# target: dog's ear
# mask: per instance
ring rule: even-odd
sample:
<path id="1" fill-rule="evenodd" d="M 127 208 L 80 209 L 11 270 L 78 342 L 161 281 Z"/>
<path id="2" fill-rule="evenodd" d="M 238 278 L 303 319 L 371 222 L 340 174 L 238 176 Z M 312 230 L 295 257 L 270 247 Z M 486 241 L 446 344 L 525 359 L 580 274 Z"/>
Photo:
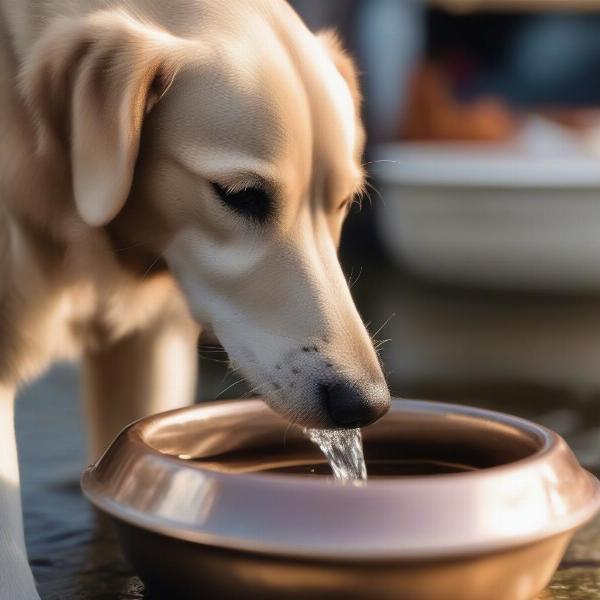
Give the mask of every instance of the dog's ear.
<path id="1" fill-rule="evenodd" d="M 361 156 L 364 149 L 366 138 L 366 134 L 362 123 L 361 114 L 362 96 L 360 91 L 359 76 L 356 66 L 353 59 L 344 48 L 337 33 L 331 29 L 325 29 L 317 33 L 317 38 L 327 52 L 338 71 L 346 82 L 353 100 L 356 115 L 357 135 L 356 151 L 357 157 Z"/>
<path id="2" fill-rule="evenodd" d="M 143 119 L 170 86 L 177 72 L 178 47 L 183 41 L 150 25 L 143 24 L 122 13 L 100 12 L 83 19 L 63 19 L 52 25 L 32 50 L 21 74 L 21 89 L 37 123 L 40 143 L 50 152 L 64 152 L 69 161 L 75 204 L 82 219 L 91 226 L 101 226 L 113 219 L 122 208 L 130 192 L 138 152 Z"/>
<path id="3" fill-rule="evenodd" d="M 353 59 L 344 48 L 338 34 L 332 29 L 325 29 L 317 32 L 317 38 L 327 51 L 336 67 L 348 85 L 358 113 L 360 109 L 362 98 L 360 91 L 358 72 Z"/>

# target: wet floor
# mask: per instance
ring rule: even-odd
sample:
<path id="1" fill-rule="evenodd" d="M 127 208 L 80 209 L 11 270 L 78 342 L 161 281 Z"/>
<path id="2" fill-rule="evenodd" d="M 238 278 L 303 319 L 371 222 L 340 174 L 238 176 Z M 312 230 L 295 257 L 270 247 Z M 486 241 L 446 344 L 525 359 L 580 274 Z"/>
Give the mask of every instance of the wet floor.
<path id="1" fill-rule="evenodd" d="M 392 315 L 396 314 L 376 337 L 393 339 L 382 349 L 393 391 L 401 395 L 487 406 L 533 419 L 558 431 L 566 437 L 586 467 L 600 474 L 600 367 L 600 321 L 600 299 L 530 298 L 440 291 L 404 282 L 392 272 L 370 271 L 354 288 L 362 299 L 363 313 L 373 332 Z M 106 523 L 99 523 L 79 491 L 78 478 L 85 461 L 82 425 L 79 416 L 77 372 L 72 368 L 61 366 L 23 393 L 18 404 L 17 419 L 21 458 L 26 534 L 31 562 L 43 600 L 148 600 L 142 584 L 120 556 L 118 545 Z M 539 600 L 600 600 L 600 519 L 578 535 L 553 583 Z M 211 352 L 202 363 L 204 375 L 203 395 L 209 398 L 228 385 L 221 363 L 213 362 Z M 228 393 L 229 397 L 243 391 L 234 387 Z"/>

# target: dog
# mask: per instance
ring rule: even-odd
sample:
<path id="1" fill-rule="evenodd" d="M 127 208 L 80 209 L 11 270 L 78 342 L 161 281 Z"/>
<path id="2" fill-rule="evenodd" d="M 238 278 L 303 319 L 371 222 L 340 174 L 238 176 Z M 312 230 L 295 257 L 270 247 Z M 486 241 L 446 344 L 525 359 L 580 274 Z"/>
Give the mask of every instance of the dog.
<path id="1" fill-rule="evenodd" d="M 13 418 L 15 392 L 56 360 L 81 357 L 91 457 L 97 456 L 125 424 L 144 415 L 190 404 L 196 387 L 197 340 L 201 327 L 214 332 L 232 359 L 276 412 L 303 426 L 345 428 L 366 425 L 386 413 L 390 397 L 378 358 L 353 301 L 336 254 L 341 228 L 353 199 L 365 185 L 361 159 L 365 138 L 360 119 L 360 97 L 354 65 L 332 33 L 311 34 L 285 0 L 87 0 L 0 0 L 0 535 L 0 599 L 31 600 L 38 597 L 25 552 Z"/>

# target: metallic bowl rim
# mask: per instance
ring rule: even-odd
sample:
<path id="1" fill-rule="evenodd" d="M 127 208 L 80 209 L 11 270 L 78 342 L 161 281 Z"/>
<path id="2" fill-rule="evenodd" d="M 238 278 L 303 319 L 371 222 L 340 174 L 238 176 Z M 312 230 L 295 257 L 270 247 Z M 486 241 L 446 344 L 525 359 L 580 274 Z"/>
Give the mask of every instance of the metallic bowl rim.
<path id="1" fill-rule="evenodd" d="M 96 477 L 97 468 L 106 458 L 108 450 L 99 460 L 84 471 L 81 480 L 83 492 L 93 505 L 115 518 L 138 527 L 181 540 L 226 549 L 297 558 L 336 560 L 396 560 L 411 561 L 446 558 L 496 552 L 541 541 L 576 529 L 590 521 L 600 509 L 600 481 L 579 467 L 580 474 L 587 478 L 592 493 L 583 505 L 540 531 L 508 536 L 501 539 L 483 540 L 478 543 L 463 543 L 459 541 L 447 546 L 425 546 L 404 551 L 399 547 L 369 547 L 333 545 L 323 548 L 313 544 L 286 543 L 244 538 L 183 527 L 177 522 L 155 515 L 148 515 L 143 511 L 114 500 L 99 492 Z M 196 411 L 222 410 L 226 412 L 263 410 L 265 406 L 262 400 L 221 401 L 201 404 L 140 419 L 123 430 L 117 439 L 128 436 L 131 444 L 131 434 L 135 435 L 137 444 L 143 447 L 144 452 L 162 463 L 176 465 L 180 469 L 192 469 L 217 482 L 257 483 L 287 490 L 307 489 L 345 496 L 380 493 L 388 493 L 414 485 L 433 488 L 475 478 L 480 481 L 538 464 L 553 453 L 570 451 L 561 436 L 543 427 L 521 418 L 486 409 L 435 402 L 393 399 L 391 410 L 409 409 L 430 412 L 443 412 L 475 418 L 489 419 L 535 435 L 543 441 L 542 447 L 529 457 L 507 464 L 472 473 L 463 473 L 446 475 L 405 477 L 400 480 L 380 480 L 369 482 L 368 486 L 355 486 L 341 485 L 327 477 L 301 478 L 293 475 L 271 474 L 235 474 L 214 471 L 161 452 L 145 443 L 139 434 L 140 428 L 155 422 Z"/>

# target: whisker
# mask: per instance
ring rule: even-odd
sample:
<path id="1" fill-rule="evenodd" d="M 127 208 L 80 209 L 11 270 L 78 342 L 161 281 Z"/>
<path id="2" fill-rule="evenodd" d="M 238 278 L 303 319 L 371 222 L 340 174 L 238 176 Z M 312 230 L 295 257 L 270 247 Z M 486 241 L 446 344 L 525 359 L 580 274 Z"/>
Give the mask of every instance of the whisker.
<path id="1" fill-rule="evenodd" d="M 225 393 L 232 388 L 248 380 L 244 377 L 243 377 L 238 380 L 234 382 L 221 391 L 216 397 L 216 399 L 218 399 Z"/>
<path id="2" fill-rule="evenodd" d="M 377 195 L 382 202 L 384 204 L 385 204 L 385 200 L 383 196 L 379 190 L 367 179 L 365 181 L 365 186 L 377 194 Z M 371 208 L 372 206 L 372 200 L 370 195 L 367 196 L 370 202 Z"/>
<path id="3" fill-rule="evenodd" d="M 251 388 L 251 389 L 243 396 L 248 397 L 262 389 L 269 385 L 270 384 L 269 380 L 264 382 L 259 384 Z"/>
<path id="4" fill-rule="evenodd" d="M 162 253 L 161 252 L 147 268 L 143 274 L 142 276 L 142 280 L 146 278 L 151 272 L 152 270 L 161 259 L 164 258 Z"/>
<path id="5" fill-rule="evenodd" d="M 219 364 L 230 365 L 229 360 L 223 360 L 207 356 L 205 356 L 200 353 L 198 353 L 200 360 L 204 360 Z"/>
<path id="6" fill-rule="evenodd" d="M 361 167 L 365 167 L 372 164 L 384 163 L 401 164 L 403 163 L 400 161 L 393 160 L 387 159 L 380 159 L 378 160 L 373 160 L 366 162 L 361 165 Z"/>
<path id="7" fill-rule="evenodd" d="M 378 350 L 391 340 L 391 338 L 389 338 L 387 339 L 379 340 L 374 344 L 375 350 Z"/>
<path id="8" fill-rule="evenodd" d="M 363 271 L 363 267 L 361 266 L 359 270 L 358 274 L 354 280 L 350 280 L 348 284 L 350 289 L 352 289 L 357 283 L 362 275 Z M 352 277 L 352 272 L 351 275 L 350 277 Z"/>
<path id="9" fill-rule="evenodd" d="M 392 313 L 378 329 L 371 336 L 372 339 L 374 339 L 389 323 L 396 315 L 396 313 Z"/>

